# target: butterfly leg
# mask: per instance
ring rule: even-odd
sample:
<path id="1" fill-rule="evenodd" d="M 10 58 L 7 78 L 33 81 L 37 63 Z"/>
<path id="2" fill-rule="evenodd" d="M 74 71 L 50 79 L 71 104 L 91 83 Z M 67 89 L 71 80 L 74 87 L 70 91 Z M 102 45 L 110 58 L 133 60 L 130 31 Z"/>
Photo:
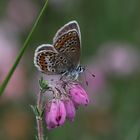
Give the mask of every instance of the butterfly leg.
<path id="1" fill-rule="evenodd" d="M 65 72 L 61 75 L 60 80 L 63 80 L 65 76 L 69 75 L 68 74 L 68 71 Z"/>

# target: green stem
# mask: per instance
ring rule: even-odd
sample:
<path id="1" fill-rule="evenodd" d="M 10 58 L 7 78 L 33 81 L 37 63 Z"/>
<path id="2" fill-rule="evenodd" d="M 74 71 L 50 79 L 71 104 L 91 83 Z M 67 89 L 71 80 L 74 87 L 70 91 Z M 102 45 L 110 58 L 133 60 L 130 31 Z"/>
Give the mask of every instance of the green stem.
<path id="1" fill-rule="evenodd" d="M 38 139 L 39 140 L 44 140 L 43 127 L 43 121 L 42 123 L 43 118 L 42 118 L 43 104 L 42 98 L 43 92 L 42 94 L 41 89 L 40 91 L 37 98 L 37 107 L 39 111 L 40 112 L 41 112 L 40 116 L 38 116 L 40 117 L 36 116 L 37 127 Z"/>
<path id="2" fill-rule="evenodd" d="M 25 51 L 25 50 L 28 46 L 29 41 L 36 27 L 39 22 L 39 21 L 45 10 L 47 6 L 48 0 L 46 0 L 46 1 L 36 20 L 33 26 L 26 39 L 23 45 L 23 46 L 20 51 L 19 54 L 18 54 L 14 64 L 13 65 L 6 77 L 0 87 L 0 97 L 2 95 L 8 83 L 14 72 L 16 68 L 19 63 L 19 62 Z"/>

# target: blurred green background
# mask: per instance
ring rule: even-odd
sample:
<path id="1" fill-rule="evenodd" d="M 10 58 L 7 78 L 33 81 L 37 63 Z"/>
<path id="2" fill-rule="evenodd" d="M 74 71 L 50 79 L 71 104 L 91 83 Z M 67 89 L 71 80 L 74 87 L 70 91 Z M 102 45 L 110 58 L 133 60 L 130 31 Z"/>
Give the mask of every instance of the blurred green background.
<path id="1" fill-rule="evenodd" d="M 138 0 L 84 0 L 50 0 L 46 11 L 35 31 L 31 39 L 29 46 L 24 55 L 9 84 L 0 100 L 0 140 L 33 140 L 36 133 L 36 125 L 33 113 L 29 105 L 31 104 L 35 104 L 36 97 L 35 96 L 39 90 L 38 85 L 38 81 L 40 74 L 34 66 L 33 61 L 34 52 L 37 46 L 46 43 L 52 43 L 53 36 L 60 27 L 72 20 L 76 20 L 80 26 L 82 38 L 82 52 L 81 61 L 82 65 L 86 65 L 91 72 L 95 74 L 96 78 L 91 78 L 90 73 L 86 73 L 89 86 L 85 87 L 90 97 L 91 103 L 86 107 L 81 107 L 77 112 L 74 123 L 66 122 L 64 126 L 50 131 L 46 130 L 46 133 L 50 140 L 78 140 L 76 139 L 85 140 L 140 140 L 140 7 L 140 1 Z M 37 16 L 45 1 L 46 0 L 6 0 L 4 1 L 0 1 L 0 83 L 1 83 L 12 65 L 19 51 Z"/>

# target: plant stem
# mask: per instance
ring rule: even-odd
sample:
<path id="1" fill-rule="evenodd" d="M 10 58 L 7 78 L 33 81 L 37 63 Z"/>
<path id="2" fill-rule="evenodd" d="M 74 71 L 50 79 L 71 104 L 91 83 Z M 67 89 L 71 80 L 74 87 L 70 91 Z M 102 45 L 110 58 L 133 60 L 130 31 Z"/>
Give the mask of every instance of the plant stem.
<path id="1" fill-rule="evenodd" d="M 47 6 L 48 0 L 46 0 L 46 1 L 36 20 L 33 26 L 26 39 L 23 45 L 23 46 L 20 51 L 19 54 L 18 54 L 14 64 L 13 65 L 6 77 L 0 87 L 0 97 L 2 95 L 8 83 L 14 72 L 16 68 L 19 63 L 19 62 L 25 51 L 25 50 L 28 46 L 29 40 L 30 40 L 33 33 L 36 27 L 39 22 L 39 21 L 45 10 Z"/>
<path id="2" fill-rule="evenodd" d="M 38 140 L 44 140 L 43 129 L 42 120 L 41 119 L 37 119 L 37 126 L 38 136 Z"/>
<path id="3" fill-rule="evenodd" d="M 44 140 L 43 129 L 43 127 L 42 116 L 36 116 L 37 127 L 38 139 L 39 140 Z M 42 98 L 42 94 L 41 89 L 39 93 L 38 92 L 37 102 L 37 106 L 38 110 L 40 113 L 41 115 L 43 110 L 42 105 L 43 105 Z"/>

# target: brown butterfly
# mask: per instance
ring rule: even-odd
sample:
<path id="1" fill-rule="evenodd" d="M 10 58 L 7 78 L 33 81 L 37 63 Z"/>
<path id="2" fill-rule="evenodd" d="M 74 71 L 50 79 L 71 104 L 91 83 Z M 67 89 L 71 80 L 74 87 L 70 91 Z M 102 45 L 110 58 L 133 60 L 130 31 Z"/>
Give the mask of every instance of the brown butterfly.
<path id="1" fill-rule="evenodd" d="M 79 74 L 83 72 L 85 69 L 85 68 L 80 66 L 80 58 L 81 42 L 81 38 L 80 29 L 78 23 L 75 21 L 71 21 L 58 30 L 54 38 L 53 39 L 53 43 L 52 45 L 48 44 L 44 44 L 39 46 L 35 51 L 34 59 L 34 63 L 38 70 L 48 75 L 54 75 L 61 74 L 71 78 L 75 80 L 78 78 Z"/>

